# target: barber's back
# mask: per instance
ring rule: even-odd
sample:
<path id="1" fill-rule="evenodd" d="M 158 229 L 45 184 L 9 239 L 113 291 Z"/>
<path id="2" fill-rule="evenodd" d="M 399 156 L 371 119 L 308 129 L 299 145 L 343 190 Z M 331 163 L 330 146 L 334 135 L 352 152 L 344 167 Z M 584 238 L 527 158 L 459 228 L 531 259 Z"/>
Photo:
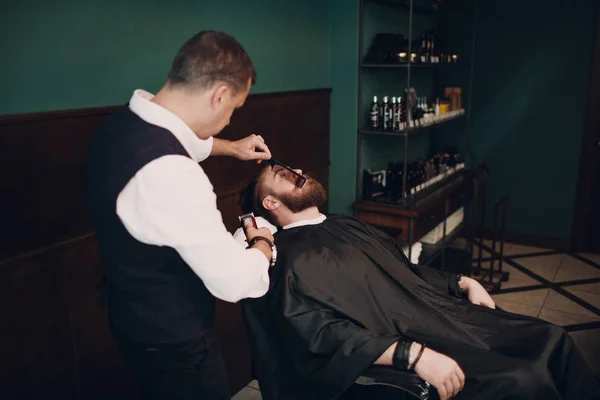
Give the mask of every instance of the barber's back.
<path id="1" fill-rule="evenodd" d="M 115 333 L 125 338 L 148 343 L 164 343 L 185 341 L 196 337 L 213 324 L 214 300 L 202 282 L 185 263 L 174 249 L 164 246 L 151 246 L 138 241 L 129 234 L 117 214 L 116 205 L 119 194 L 135 174 L 147 164 L 165 155 L 176 155 L 189 156 L 178 140 L 168 130 L 145 122 L 125 106 L 108 118 L 98 130 L 89 147 L 86 159 L 86 186 L 106 278 L 105 290 L 111 327 Z"/>

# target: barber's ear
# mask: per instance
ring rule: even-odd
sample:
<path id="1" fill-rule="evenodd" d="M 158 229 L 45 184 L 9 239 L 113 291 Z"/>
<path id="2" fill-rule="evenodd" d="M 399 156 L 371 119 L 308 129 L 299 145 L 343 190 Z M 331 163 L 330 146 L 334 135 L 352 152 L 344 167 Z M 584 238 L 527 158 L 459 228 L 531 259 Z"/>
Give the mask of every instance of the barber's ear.
<path id="1" fill-rule="evenodd" d="M 269 195 L 262 200 L 262 205 L 264 209 L 269 211 L 273 211 L 280 207 L 281 206 L 281 202 L 277 199 L 276 198 Z"/>
<path id="2" fill-rule="evenodd" d="M 225 102 L 231 95 L 231 89 L 225 84 L 217 84 L 214 88 L 212 92 L 211 99 L 211 105 L 214 110 L 219 110 L 223 106 Z"/>

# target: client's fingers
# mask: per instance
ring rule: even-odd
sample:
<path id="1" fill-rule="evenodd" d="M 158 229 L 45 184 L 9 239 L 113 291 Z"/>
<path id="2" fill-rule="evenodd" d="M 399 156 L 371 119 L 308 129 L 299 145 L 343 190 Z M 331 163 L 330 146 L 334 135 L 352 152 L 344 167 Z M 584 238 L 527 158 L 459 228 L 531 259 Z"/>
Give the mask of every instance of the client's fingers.
<path id="1" fill-rule="evenodd" d="M 462 386 L 459 378 L 458 375 L 454 375 L 451 379 L 452 380 L 452 384 L 454 389 L 453 396 L 455 396 L 462 390 Z"/>
<path id="2" fill-rule="evenodd" d="M 446 400 L 450 397 L 448 397 L 448 392 L 445 386 L 441 386 L 443 387 L 435 388 L 438 390 L 438 394 L 440 398 L 440 400 Z M 442 385 L 444 385 L 443 383 Z"/>
<path id="3" fill-rule="evenodd" d="M 457 376 L 461 385 L 459 391 L 461 391 L 464 387 L 466 379 L 464 373 L 460 367 L 458 367 Z"/>

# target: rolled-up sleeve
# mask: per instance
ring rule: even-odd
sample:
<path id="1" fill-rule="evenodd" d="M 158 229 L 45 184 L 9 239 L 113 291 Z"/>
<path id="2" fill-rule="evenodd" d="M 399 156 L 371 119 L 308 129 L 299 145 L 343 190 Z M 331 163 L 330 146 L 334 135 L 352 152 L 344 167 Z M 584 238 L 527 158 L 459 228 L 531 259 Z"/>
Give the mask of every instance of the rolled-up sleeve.
<path id="1" fill-rule="evenodd" d="M 127 230 L 136 239 L 146 244 L 173 247 L 215 297 L 230 302 L 236 302 L 244 298 L 256 298 L 265 294 L 269 286 L 268 261 L 261 251 L 254 249 L 247 249 L 233 238 L 224 225 L 221 214 L 217 207 L 217 199 L 211 183 L 201 167 L 191 159 L 177 155 L 168 155 L 155 160 L 144 166 L 130 181 L 118 196 L 116 207 L 117 213 Z"/>

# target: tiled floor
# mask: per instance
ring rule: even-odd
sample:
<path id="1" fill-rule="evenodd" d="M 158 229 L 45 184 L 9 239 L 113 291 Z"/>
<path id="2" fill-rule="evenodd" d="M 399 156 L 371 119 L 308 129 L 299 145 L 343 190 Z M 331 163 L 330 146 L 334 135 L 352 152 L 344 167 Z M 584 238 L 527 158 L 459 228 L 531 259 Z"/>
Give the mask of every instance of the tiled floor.
<path id="1" fill-rule="evenodd" d="M 537 317 L 547 321 L 564 327 L 570 334 L 595 372 L 600 376 L 600 255 L 582 253 L 576 254 L 556 252 L 551 250 L 507 243 L 504 247 L 504 257 L 503 271 L 509 272 L 509 280 L 502 283 L 500 292 L 492 296 L 499 307 L 511 312 Z M 261 400 L 258 383 L 254 381 L 234 396 L 234 400 Z M 483 267 L 490 267 L 491 243 L 486 241 L 482 247 Z M 477 256 L 477 246 L 473 253 Z"/>
<path id="2" fill-rule="evenodd" d="M 508 282 L 503 282 L 500 293 L 492 295 L 498 306 L 508 311 L 533 316 L 564 327 L 570 334 L 588 361 L 593 370 L 600 376 L 600 255 L 582 253 L 578 254 L 556 252 L 548 249 L 543 249 L 513 244 L 506 244 L 504 251 L 505 256 L 503 270 L 510 273 Z M 488 258 L 491 244 L 485 241 L 483 249 L 487 250 Z M 486 260 L 482 265 L 488 268 L 490 262 Z"/>

